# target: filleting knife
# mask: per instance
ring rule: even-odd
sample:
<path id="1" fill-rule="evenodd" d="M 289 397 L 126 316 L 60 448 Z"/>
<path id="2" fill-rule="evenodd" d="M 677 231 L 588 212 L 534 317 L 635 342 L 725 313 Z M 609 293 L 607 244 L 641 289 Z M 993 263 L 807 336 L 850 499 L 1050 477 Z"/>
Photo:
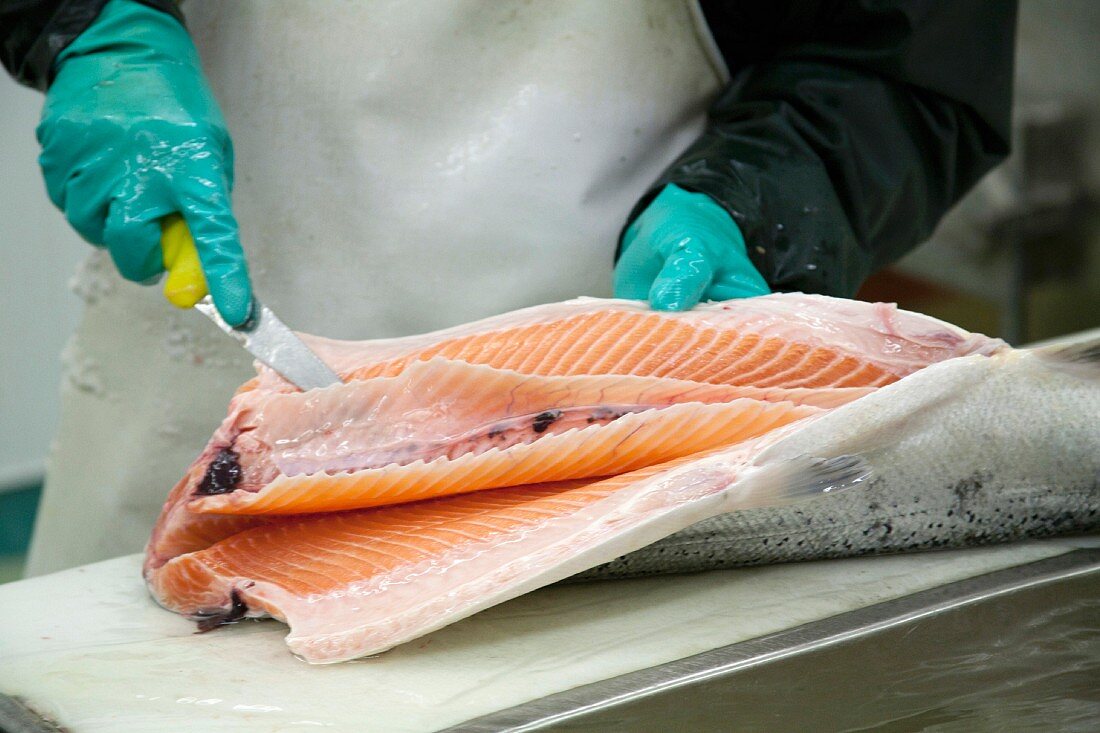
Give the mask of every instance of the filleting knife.
<path id="1" fill-rule="evenodd" d="M 191 234 L 182 218 L 177 215 L 172 215 L 162 220 L 161 244 L 168 276 L 164 290 L 166 298 L 173 304 L 183 308 L 193 307 L 211 319 L 218 327 L 236 340 L 257 359 L 303 390 L 325 387 L 342 382 L 339 376 L 328 366 L 266 307 L 253 297 L 251 317 L 239 327 L 232 327 L 222 319 L 207 292 L 206 283 Z"/>

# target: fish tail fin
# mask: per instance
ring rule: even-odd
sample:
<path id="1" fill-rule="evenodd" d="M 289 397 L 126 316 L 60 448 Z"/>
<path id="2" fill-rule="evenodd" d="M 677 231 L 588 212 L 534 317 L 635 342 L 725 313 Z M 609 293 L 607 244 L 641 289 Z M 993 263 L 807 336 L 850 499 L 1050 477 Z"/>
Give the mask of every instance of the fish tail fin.
<path id="1" fill-rule="evenodd" d="M 1085 379 L 1100 380 L 1100 337 L 1066 344 L 1059 344 L 1037 348 L 1031 351 L 1053 368 L 1074 374 Z"/>
<path id="2" fill-rule="evenodd" d="M 824 494 L 847 490 L 865 483 L 872 477 L 873 473 L 865 458 L 858 455 L 843 455 L 830 458 L 823 458 L 804 455 L 790 459 L 772 462 L 762 466 L 741 485 L 742 490 L 731 492 L 729 511 L 758 507 L 786 505 L 815 497 Z"/>

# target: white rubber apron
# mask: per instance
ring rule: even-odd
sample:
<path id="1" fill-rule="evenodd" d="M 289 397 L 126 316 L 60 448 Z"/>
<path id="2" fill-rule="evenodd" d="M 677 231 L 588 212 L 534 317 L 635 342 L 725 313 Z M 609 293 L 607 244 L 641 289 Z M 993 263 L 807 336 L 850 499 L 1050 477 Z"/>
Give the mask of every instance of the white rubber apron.
<path id="1" fill-rule="evenodd" d="M 706 108 L 726 74 L 694 3 L 678 0 L 531 3 L 507 0 L 420 3 L 236 0 L 184 3 L 184 11 L 236 143 L 235 205 L 257 295 L 294 329 L 340 338 L 378 338 L 426 331 L 524 306 L 582 295 L 609 295 L 615 237 L 634 202 L 665 166 L 701 132 Z M 35 575 L 141 549 L 164 498 L 221 420 L 232 392 L 251 372 L 249 357 L 197 313 L 173 311 L 156 288 L 141 288 L 118 279 L 103 253 L 94 254 L 76 278 L 76 289 L 87 301 L 86 315 L 67 351 L 61 422 L 27 570 Z"/>

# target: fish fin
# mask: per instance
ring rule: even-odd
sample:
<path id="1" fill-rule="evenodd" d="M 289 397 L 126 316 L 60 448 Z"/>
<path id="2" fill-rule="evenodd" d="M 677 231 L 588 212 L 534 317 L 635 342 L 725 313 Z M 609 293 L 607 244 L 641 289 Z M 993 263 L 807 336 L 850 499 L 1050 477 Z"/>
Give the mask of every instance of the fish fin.
<path id="1" fill-rule="evenodd" d="M 738 492 L 730 497 L 734 504 L 730 510 L 767 506 L 778 506 L 809 499 L 822 494 L 839 492 L 862 485 L 872 478 L 873 472 L 866 459 L 859 455 L 848 454 L 829 458 L 823 458 L 804 455 L 763 466 L 745 485 L 745 491 Z"/>
<path id="2" fill-rule="evenodd" d="M 213 630 L 221 626 L 238 622 L 245 617 L 249 609 L 237 590 L 233 589 L 230 595 L 230 607 L 226 609 L 200 610 L 194 617 L 198 627 L 197 633 L 205 633 Z"/>
<path id="3" fill-rule="evenodd" d="M 1077 342 L 1041 347 L 1033 350 L 1034 354 L 1044 360 L 1052 367 L 1063 371 L 1067 371 L 1082 377 L 1090 379 L 1100 379 L 1100 337 Z"/>

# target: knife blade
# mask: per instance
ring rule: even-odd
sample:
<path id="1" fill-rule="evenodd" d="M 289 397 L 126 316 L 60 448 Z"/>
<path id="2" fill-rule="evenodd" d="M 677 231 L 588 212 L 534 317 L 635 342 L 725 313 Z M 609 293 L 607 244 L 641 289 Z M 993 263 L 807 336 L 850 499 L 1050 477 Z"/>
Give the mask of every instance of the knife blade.
<path id="1" fill-rule="evenodd" d="M 252 315 L 248 321 L 240 327 L 234 328 L 224 321 L 218 313 L 209 294 L 194 304 L 194 308 L 208 317 L 222 330 L 236 340 L 257 359 L 303 390 L 326 387 L 341 382 L 339 376 L 329 367 L 264 305 L 254 298 Z"/>

